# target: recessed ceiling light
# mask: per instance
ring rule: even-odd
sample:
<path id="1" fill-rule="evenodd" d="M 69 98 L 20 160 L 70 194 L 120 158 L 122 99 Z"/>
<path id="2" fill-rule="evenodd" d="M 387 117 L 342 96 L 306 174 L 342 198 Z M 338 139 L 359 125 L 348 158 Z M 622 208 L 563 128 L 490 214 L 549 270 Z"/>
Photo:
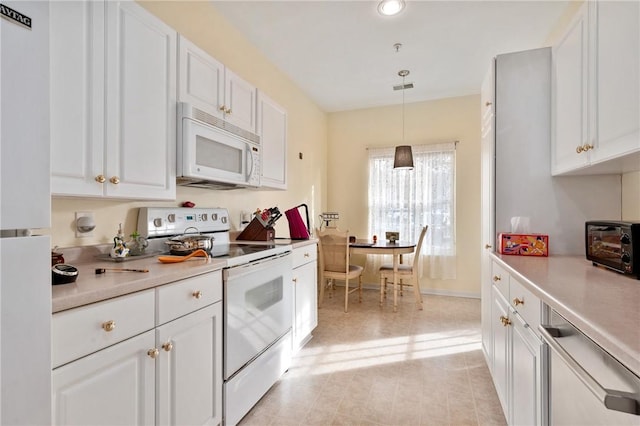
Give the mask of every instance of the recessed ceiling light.
<path id="1" fill-rule="evenodd" d="M 405 0 L 384 0 L 379 3 L 378 8 L 378 12 L 383 15 L 389 16 L 395 15 L 399 13 L 404 9 L 405 5 Z"/>

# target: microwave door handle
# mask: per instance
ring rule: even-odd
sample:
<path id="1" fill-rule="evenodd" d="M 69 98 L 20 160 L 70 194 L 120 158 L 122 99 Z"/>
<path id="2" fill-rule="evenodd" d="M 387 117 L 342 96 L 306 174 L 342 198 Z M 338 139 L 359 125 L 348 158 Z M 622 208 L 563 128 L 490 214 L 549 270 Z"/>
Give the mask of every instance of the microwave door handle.
<path id="1" fill-rule="evenodd" d="M 247 171 L 246 180 L 248 181 L 250 176 L 253 174 L 253 170 L 254 166 L 253 158 L 251 152 L 251 147 L 248 147 L 247 151 L 246 152 L 247 158 L 247 162 L 250 166 Z"/>

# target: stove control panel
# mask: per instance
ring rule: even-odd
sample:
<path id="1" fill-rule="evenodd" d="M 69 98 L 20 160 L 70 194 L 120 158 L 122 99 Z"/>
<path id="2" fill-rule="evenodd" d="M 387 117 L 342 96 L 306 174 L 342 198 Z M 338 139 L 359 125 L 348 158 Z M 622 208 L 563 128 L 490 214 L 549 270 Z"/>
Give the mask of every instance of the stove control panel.
<path id="1" fill-rule="evenodd" d="M 137 230 L 140 235 L 146 238 L 163 237 L 179 235 L 186 233 L 204 233 L 230 231 L 229 213 L 227 209 L 223 208 L 203 208 L 163 207 L 157 208 L 147 207 L 143 207 L 139 209 Z"/>

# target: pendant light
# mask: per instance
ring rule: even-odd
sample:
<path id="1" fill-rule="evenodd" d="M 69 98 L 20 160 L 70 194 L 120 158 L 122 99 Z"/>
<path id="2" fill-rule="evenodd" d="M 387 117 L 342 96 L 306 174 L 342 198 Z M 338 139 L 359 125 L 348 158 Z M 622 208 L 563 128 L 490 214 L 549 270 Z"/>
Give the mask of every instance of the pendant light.
<path id="1" fill-rule="evenodd" d="M 405 98 L 404 91 L 407 87 L 405 85 L 405 77 L 411 73 L 407 70 L 402 70 L 397 73 L 403 78 L 403 83 L 400 89 L 403 91 L 402 110 L 402 139 L 403 145 L 397 146 L 396 145 L 394 159 L 394 169 L 398 169 L 413 170 L 414 166 L 411 146 L 407 145 L 404 145 L 405 137 Z"/>

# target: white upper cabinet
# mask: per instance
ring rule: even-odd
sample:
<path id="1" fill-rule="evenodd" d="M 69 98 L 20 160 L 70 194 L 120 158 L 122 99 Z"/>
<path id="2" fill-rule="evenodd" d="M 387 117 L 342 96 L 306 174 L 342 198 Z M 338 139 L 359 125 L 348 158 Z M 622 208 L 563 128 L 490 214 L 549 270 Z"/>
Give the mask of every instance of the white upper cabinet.
<path id="1" fill-rule="evenodd" d="M 52 194 L 57 195 L 92 196 L 131 199 L 175 199 L 176 53 L 176 32 L 136 3 L 128 1 L 116 2 L 51 2 L 51 144 Z"/>
<path id="2" fill-rule="evenodd" d="M 257 124 L 256 119 L 257 89 L 236 74 L 203 50 L 181 35 L 179 41 L 179 86 L 178 101 L 183 102 L 188 102 L 199 109 L 252 133 L 256 133 Z"/>
<path id="3" fill-rule="evenodd" d="M 262 149 L 261 187 L 265 188 L 282 189 L 287 189 L 287 112 L 270 98 L 260 91 L 258 94 L 258 133 L 260 137 Z"/>
<path id="4" fill-rule="evenodd" d="M 553 49 L 554 95 L 554 118 L 552 170 L 553 175 L 568 174 L 620 173 L 640 169 L 640 6 L 639 2 L 605 1 L 601 2 L 585 2 L 564 35 Z"/>

